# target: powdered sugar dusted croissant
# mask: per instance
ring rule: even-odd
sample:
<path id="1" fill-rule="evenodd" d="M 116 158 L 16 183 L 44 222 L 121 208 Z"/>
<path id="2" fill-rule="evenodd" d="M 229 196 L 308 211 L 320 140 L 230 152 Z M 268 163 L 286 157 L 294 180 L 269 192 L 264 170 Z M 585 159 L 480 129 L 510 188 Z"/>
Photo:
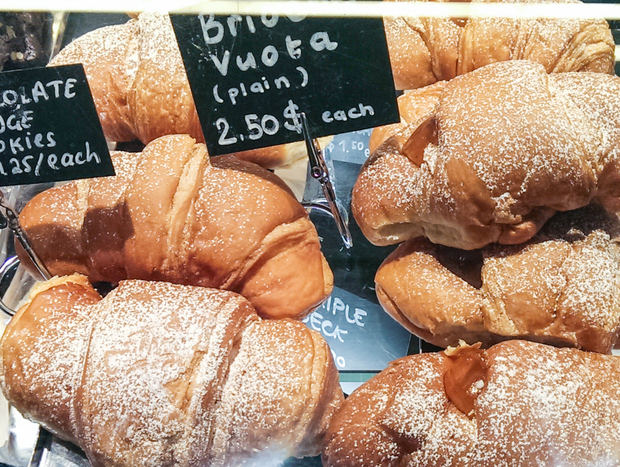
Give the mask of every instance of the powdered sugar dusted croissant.
<path id="1" fill-rule="evenodd" d="M 117 176 L 76 181 L 44 191 L 29 202 L 20 213 L 20 221 L 42 261 L 55 276 L 81 272 L 94 281 L 117 282 L 124 279 L 164 280 L 176 283 L 221 288 L 237 292 L 249 299 L 260 314 L 266 317 L 302 317 L 321 304 L 332 291 L 333 275 L 321 251 L 318 235 L 305 210 L 285 184 L 270 171 L 231 156 L 208 157 L 205 146 L 184 135 L 161 137 L 152 142 L 140 153 L 112 153 Z"/>
<path id="2" fill-rule="evenodd" d="M 461 339 L 469 343 L 483 342 L 486 346 L 510 338 L 523 338 L 555 345 L 572 346 L 591 351 L 609 353 L 617 341 L 620 330 L 620 222 L 599 207 L 591 206 L 582 209 L 556 214 L 534 238 L 524 244 L 515 246 L 491 245 L 480 250 L 466 251 L 434 245 L 425 239 L 414 239 L 400 245 L 381 265 L 375 277 L 378 300 L 387 312 L 410 331 L 431 343 L 441 347 L 456 346 Z"/>
<path id="3" fill-rule="evenodd" d="M 469 18 L 423 17 L 385 17 L 384 22 L 395 82 L 398 89 L 414 89 L 443 80 L 447 80 L 494 62 L 519 59 L 531 60 L 542 64 L 547 72 L 591 71 L 612 74 L 614 69 L 614 40 L 608 23 L 602 19 L 535 18 L 485 17 L 484 13 Z M 523 4 L 523 11 L 527 11 L 527 4 L 557 3 L 556 9 L 562 10 L 561 3 L 578 4 L 577 0 L 483 0 L 482 3 L 512 3 Z"/>
<path id="4" fill-rule="evenodd" d="M 323 451 L 324 465 L 328 467 L 462 466 L 494 467 L 499 466 L 611 466 L 620 464 L 620 446 L 617 435 L 620 425 L 620 389 L 616 383 L 620 365 L 620 357 L 552 347 L 525 341 L 507 341 L 485 351 L 466 346 L 439 353 L 427 353 L 401 358 L 350 395 L 330 425 Z"/>
<path id="5" fill-rule="evenodd" d="M 247 300 L 231 292 L 159 282 L 125 281 L 102 299 L 83 276 L 60 277 L 37 285 L 30 298 L 10 322 L 0 342 L 0 385 L 8 400 L 27 417 L 42 424 L 58 436 L 81 446 L 94 466 L 159 467 L 165 465 L 274 465 L 290 456 L 316 455 L 328 424 L 343 398 L 329 348 L 320 335 L 295 320 L 260 320 Z"/>
<path id="6" fill-rule="evenodd" d="M 363 232 L 371 242 L 381 245 L 394 244 L 420 236 L 428 237 L 432 242 L 462 249 L 475 249 L 491 243 L 516 244 L 528 241 L 556 211 L 566 211 L 585 206 L 594 200 L 615 211 L 620 197 L 620 157 L 617 149 L 620 143 L 620 78 L 599 73 L 567 73 L 547 74 L 542 66 L 528 61 L 506 61 L 485 66 L 446 83 L 407 93 L 403 96 L 403 123 L 380 129 L 382 142 L 373 153 L 361 171 L 352 193 L 352 211 Z"/>

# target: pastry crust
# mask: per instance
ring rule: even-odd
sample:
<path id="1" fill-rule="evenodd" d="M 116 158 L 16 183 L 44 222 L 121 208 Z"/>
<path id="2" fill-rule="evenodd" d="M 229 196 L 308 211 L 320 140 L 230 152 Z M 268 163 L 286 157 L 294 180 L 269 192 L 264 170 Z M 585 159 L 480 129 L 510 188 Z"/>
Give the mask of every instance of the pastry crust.
<path id="1" fill-rule="evenodd" d="M 305 210 L 282 180 L 270 171 L 231 156 L 208 157 L 204 146 L 186 135 L 163 136 L 152 142 L 140 153 L 113 152 L 112 156 L 117 176 L 75 181 L 49 189 L 33 198 L 20 212 L 20 221 L 38 255 L 52 274 L 63 275 L 79 272 L 93 280 L 115 283 L 125 279 L 164 280 L 176 283 L 220 288 L 238 292 L 250 300 L 261 316 L 302 318 L 326 300 L 333 287 L 333 275 L 322 253 L 319 237 Z M 27 256 L 22 254 L 23 261 L 28 264 Z"/>
<path id="2" fill-rule="evenodd" d="M 344 399 L 331 353 L 322 337 L 297 320 L 261 320 L 247 300 L 232 292 L 160 282 L 125 281 L 102 299 L 83 276 L 60 277 L 36 290 L 28 303 L 13 317 L 0 343 L 0 386 L 10 403 L 29 419 L 40 423 L 58 436 L 82 447 L 93 466 L 119 466 L 208 465 L 212 466 L 277 464 L 290 456 L 318 455 L 328 423 Z"/>
<path id="3" fill-rule="evenodd" d="M 352 212 L 364 235 L 373 243 L 380 245 L 396 244 L 411 238 L 425 236 L 435 243 L 462 249 L 476 249 L 491 243 L 518 244 L 529 240 L 555 212 L 576 209 L 596 201 L 612 210 L 618 206 L 618 149 L 620 138 L 620 78 L 600 73 L 567 73 L 547 74 L 541 65 L 528 61 L 515 60 L 491 64 L 431 88 L 408 92 L 401 97 L 403 122 L 380 130 L 372 145 L 378 145 L 360 172 L 352 193 Z"/>
<path id="4" fill-rule="evenodd" d="M 620 362 L 618 357 L 515 340 L 498 344 L 483 352 L 466 346 L 448 352 L 419 354 L 401 358 L 359 388 L 345 400 L 345 404 L 332 421 L 324 444 L 322 459 L 326 467 L 401 466 L 476 466 L 480 467 L 562 465 L 616 465 L 620 457 L 620 447 L 617 436 L 620 425 L 620 391 L 616 383 Z"/>
<path id="5" fill-rule="evenodd" d="M 422 17 L 403 17 L 384 18 L 386 35 L 396 89 L 414 89 L 452 78 L 492 63 L 509 60 L 530 60 L 541 64 L 548 73 L 556 72 L 587 71 L 614 74 L 615 46 L 609 23 L 602 19 L 516 18 L 474 17 L 466 18 Z M 576 0 L 500 0 L 501 3 L 581 3 Z M 498 0 L 481 0 L 488 4 Z"/>
<path id="6" fill-rule="evenodd" d="M 458 250 L 435 245 L 424 239 L 411 240 L 399 246 L 381 265 L 375 277 L 377 295 L 380 303 L 388 313 L 412 333 L 433 344 L 442 347 L 455 346 L 461 340 L 471 344 L 480 342 L 487 346 L 511 338 L 527 339 L 559 346 L 570 346 L 595 352 L 610 353 L 620 334 L 620 250 L 618 244 L 620 228 L 617 218 L 609 216 L 601 207 L 593 206 L 555 215 L 534 238 L 524 244 L 516 246 L 491 246 L 472 251 Z"/>

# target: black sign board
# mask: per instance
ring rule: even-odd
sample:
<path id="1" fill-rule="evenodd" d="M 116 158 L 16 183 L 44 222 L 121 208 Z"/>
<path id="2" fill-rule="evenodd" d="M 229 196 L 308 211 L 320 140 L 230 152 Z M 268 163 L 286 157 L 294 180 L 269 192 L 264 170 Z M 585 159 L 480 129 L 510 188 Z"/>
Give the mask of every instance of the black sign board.
<path id="1" fill-rule="evenodd" d="M 170 15 L 173 23 L 210 155 L 216 155 L 303 140 L 297 113 L 305 112 L 312 136 L 317 137 L 349 132 L 399 121 L 394 87 L 382 19 L 378 18 L 336 18 L 257 16 Z"/>
<path id="2" fill-rule="evenodd" d="M 303 320 L 307 326 L 321 333 L 330 347 L 338 371 L 375 372 L 383 370 L 390 362 L 407 354 L 411 334 L 392 318 L 374 300 L 367 300 L 336 286 L 327 301 L 319 308 Z"/>
<path id="3" fill-rule="evenodd" d="M 114 175 L 114 171 L 107 146 L 82 65 L 70 65 L 57 67 L 36 68 L 0 73 L 0 186 L 20 185 Z"/>

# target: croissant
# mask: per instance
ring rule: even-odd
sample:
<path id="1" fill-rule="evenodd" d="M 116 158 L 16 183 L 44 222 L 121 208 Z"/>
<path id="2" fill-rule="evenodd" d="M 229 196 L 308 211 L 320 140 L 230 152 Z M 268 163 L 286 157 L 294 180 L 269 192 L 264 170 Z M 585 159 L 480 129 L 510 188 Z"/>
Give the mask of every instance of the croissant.
<path id="1" fill-rule="evenodd" d="M 610 353 L 620 334 L 620 224 L 616 216 L 610 217 L 601 207 L 592 206 L 573 211 L 556 214 L 533 239 L 519 246 L 488 246 L 480 250 L 464 251 L 432 244 L 426 238 L 406 241 L 387 257 L 376 273 L 376 292 L 380 303 L 389 314 L 411 332 L 434 345 L 442 347 L 455 346 L 462 340 L 471 344 L 480 342 L 485 346 L 510 338 L 528 339 L 558 346 L 571 346 L 595 352 Z"/>
<path id="2" fill-rule="evenodd" d="M 596 201 L 615 213 L 620 196 L 620 160 L 617 148 L 620 143 L 620 77 L 588 72 L 547 74 L 542 66 L 528 61 L 507 61 L 488 65 L 444 83 L 406 93 L 401 97 L 403 122 L 377 131 L 379 135 L 373 137 L 373 147 L 383 138 L 388 137 L 373 152 L 362 168 L 353 189 L 351 202 L 353 215 L 365 236 L 376 245 L 396 244 L 411 238 L 425 236 L 435 243 L 467 250 L 479 248 L 491 243 L 516 244 L 529 240 L 555 212 L 576 209 Z"/>
<path id="3" fill-rule="evenodd" d="M 208 157 L 204 144 L 199 144 L 187 135 L 163 136 L 152 142 L 140 153 L 112 152 L 116 176 L 75 181 L 46 190 L 30 200 L 20 213 L 19 219 L 36 252 L 52 275 L 85 274 L 94 282 L 101 281 L 115 283 L 125 279 L 163 280 L 182 284 L 221 288 L 237 292 L 248 298 L 262 317 L 302 317 L 321 304 L 332 291 L 333 275 L 322 253 L 318 235 L 305 210 L 285 184 L 273 173 L 254 164 L 228 156 Z M 27 258 L 22 251 L 20 256 L 27 265 Z"/>
<path id="4" fill-rule="evenodd" d="M 159 137 L 172 134 L 188 134 L 200 142 L 205 142 L 186 72 L 173 28 L 168 15 L 154 12 L 145 12 L 123 24 L 100 27 L 75 39 L 50 60 L 49 66 L 55 66 L 82 63 L 106 140 L 113 142 L 125 142 L 138 140 L 146 144 Z M 272 147 L 238 152 L 237 157 L 260 165 L 267 168 L 275 168 L 287 166 L 307 156 L 305 142 L 296 142 Z"/>
<path id="5" fill-rule="evenodd" d="M 401 17 L 384 17 L 386 37 L 395 84 L 398 89 L 414 89 L 452 78 L 492 63 L 509 60 L 530 60 L 541 64 L 548 73 L 555 72 L 588 71 L 613 74 L 615 61 L 615 44 L 609 24 L 603 19 L 521 18 L 472 17 L 463 19 L 440 17 Z M 576 0 L 482 0 L 482 3 L 582 3 Z"/>
<path id="6" fill-rule="evenodd" d="M 344 399 L 328 346 L 321 336 L 296 320 L 260 320 L 247 300 L 232 292 L 160 282 L 124 281 L 102 300 L 83 275 L 57 277 L 36 286 L 28 301 L 9 323 L 0 343 L 0 385 L 10 404 L 60 437 L 81 447 L 94 466 L 158 467 L 166 465 L 274 465 L 290 456 L 317 455 L 329 421 Z"/>
<path id="7" fill-rule="evenodd" d="M 359 388 L 346 399 L 343 407 L 332 420 L 324 443 L 322 458 L 326 467 L 365 466 L 399 467 L 430 466 L 524 467 L 529 466 L 614 466 L 620 464 L 620 445 L 617 434 L 620 427 L 620 390 L 617 384 L 620 361 L 618 357 L 516 340 L 498 344 L 485 351 L 474 347 L 463 346 L 438 353 L 425 353 L 401 358 Z"/>

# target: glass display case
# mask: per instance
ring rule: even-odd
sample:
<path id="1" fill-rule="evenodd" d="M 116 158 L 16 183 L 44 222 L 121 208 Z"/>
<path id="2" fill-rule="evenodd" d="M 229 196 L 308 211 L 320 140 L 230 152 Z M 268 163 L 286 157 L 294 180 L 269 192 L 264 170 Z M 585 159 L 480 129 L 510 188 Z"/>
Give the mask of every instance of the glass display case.
<path id="1" fill-rule="evenodd" d="M 459 331 L 468 344 L 484 341 L 483 348 L 507 339 L 528 339 L 553 345 L 598 351 L 602 341 L 609 345 L 599 352 L 617 355 L 614 345 L 620 329 L 620 313 L 614 307 L 620 275 L 607 278 L 620 264 L 615 238 L 596 247 L 611 258 L 609 264 L 588 257 L 589 282 L 604 281 L 605 299 L 592 298 L 589 307 L 605 307 L 611 322 L 604 331 L 581 332 L 581 328 L 548 337 L 542 324 L 508 316 L 515 307 L 539 313 L 538 293 L 553 295 L 558 303 L 567 289 L 542 272 L 562 268 L 529 259 L 531 272 L 490 262 L 513 255 L 520 245 L 546 244 L 554 234 L 539 229 L 557 212 L 577 210 L 593 202 L 612 211 L 617 207 L 614 158 L 600 171 L 584 154 L 578 168 L 565 169 L 563 158 L 543 175 L 526 176 L 493 198 L 489 215 L 486 195 L 498 187 L 506 172 L 524 170 L 517 162 L 530 156 L 515 140 L 480 128 L 480 119 L 465 117 L 458 122 L 474 134 L 453 132 L 451 116 L 498 93 L 496 87 L 469 95 L 469 88 L 444 83 L 466 83 L 466 75 L 490 65 L 515 60 L 536 63 L 524 78 L 535 90 L 548 73 L 619 74 L 615 53 L 620 41 L 620 11 L 615 3 L 507 2 L 249 2 L 209 2 L 170 9 L 173 19 L 164 34 L 155 21 L 140 19 L 140 3 L 128 4 L 127 11 L 108 11 L 101 5 L 90 11 L 63 11 L 52 4 L 54 12 L 0 11 L 0 65 L 4 72 L 82 62 L 110 153 L 141 153 L 166 132 L 166 125 L 174 121 L 172 133 L 189 133 L 216 158 L 233 152 L 250 164 L 257 163 L 281 181 L 307 215 L 320 241 L 320 250 L 333 277 L 328 294 L 298 318 L 328 345 L 345 399 L 367 381 L 404 357 L 459 347 Z M 90 466 L 81 449 L 24 419 L 3 397 L 0 401 L 0 466 Z M 0 201 L 5 227 L 0 231 L 2 275 L 3 330 L 38 279 L 24 265 L 8 261 L 24 248 L 8 220 L 38 194 L 67 179 L 3 187 Z M 594 138 L 602 148 L 612 136 L 565 137 L 586 127 L 574 115 L 591 103 L 576 99 L 566 111 L 574 127 L 544 120 L 552 107 L 506 110 L 505 121 L 488 126 L 513 131 L 510 120 L 526 114 L 533 122 L 514 128 L 556 128 L 547 136 L 533 133 L 523 138 L 542 148 L 532 159 L 532 166 L 562 145 L 558 153 L 579 153 Z M 440 183 L 440 146 L 448 153 L 470 138 L 474 147 L 499 152 L 502 146 L 515 145 L 510 163 L 488 162 L 488 172 L 473 177 L 464 165 L 453 165 L 448 185 L 464 187 L 456 195 L 430 187 Z M 396 271 L 390 280 L 377 276 L 384 264 L 408 261 L 401 244 L 420 237 L 432 239 L 415 251 L 424 257 L 414 270 Z M 410 163 L 432 174 L 415 188 L 395 189 L 415 169 L 401 168 Z M 512 291 L 498 291 L 484 273 L 494 267 L 506 269 L 502 284 L 517 282 Z M 69 53 L 65 52 L 86 34 L 109 27 L 120 28 L 101 41 L 84 42 Z M 285 161 L 267 158 L 278 152 L 269 141 L 283 134 L 287 122 L 292 129 L 276 146 L 295 147 Z M 290 457 L 279 466 L 321 466 L 321 455 Z M 398 145 L 399 159 L 389 176 L 371 178 Z M 539 185 L 548 184 L 555 199 L 538 203 Z M 574 92 L 560 80 L 549 85 L 551 95 Z M 472 317 L 475 308 L 496 327 L 487 329 Z M 307 129 L 296 120 L 300 107 L 309 110 Z M 190 82 L 179 86 L 178 63 L 184 65 Z M 502 301 L 500 317 L 489 318 L 494 301 Z M 108 66 L 91 65 L 88 61 L 108 54 Z M 176 47 L 174 63 L 156 56 Z M 408 197 L 422 198 L 429 192 L 427 204 L 414 207 Z M 121 55 L 129 74 L 121 76 L 115 54 Z M 501 327 L 502 319 L 517 321 L 512 332 Z M 472 179 L 489 185 L 467 192 Z M 464 216 L 481 216 L 461 230 Z M 1 114 L 0 138 L 9 123 Z M 431 263 L 443 273 L 430 277 Z M 562 180 L 556 188 L 547 172 Z M 182 176 L 199 170 L 189 164 Z M 568 283 L 573 276 L 562 271 L 562 280 Z M 218 211 L 234 217 L 233 207 Z M 258 40 L 261 27 L 270 34 Z M 614 112 L 612 103 L 599 113 Z M 408 104 L 406 96 L 423 96 Z M 487 163 L 476 160 L 471 171 Z M 26 239 L 37 229 L 25 230 Z M 588 287 L 576 284 L 581 294 Z"/>

